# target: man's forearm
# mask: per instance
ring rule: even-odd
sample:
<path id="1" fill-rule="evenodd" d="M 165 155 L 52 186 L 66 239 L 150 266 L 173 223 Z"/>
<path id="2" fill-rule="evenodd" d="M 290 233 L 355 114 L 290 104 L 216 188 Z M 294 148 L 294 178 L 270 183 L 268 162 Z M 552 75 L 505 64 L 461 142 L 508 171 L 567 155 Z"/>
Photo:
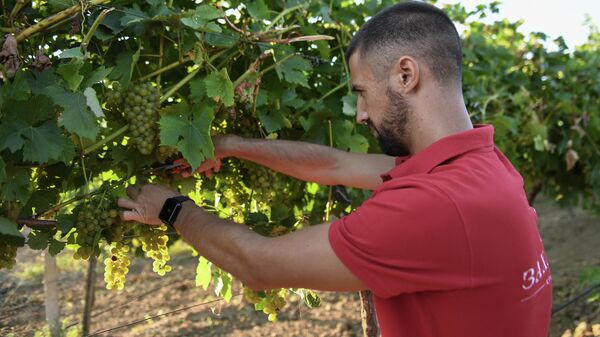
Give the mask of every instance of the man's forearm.
<path id="1" fill-rule="evenodd" d="M 223 138 L 223 154 L 226 156 L 232 156 L 257 163 L 282 173 L 299 179 L 328 185 L 341 183 L 334 176 L 344 152 L 321 145 L 304 142 L 280 140 L 272 140 L 250 139 L 238 137 Z"/>
<path id="2" fill-rule="evenodd" d="M 251 272 L 252 268 L 248 252 L 252 250 L 252 245 L 260 245 L 258 241 L 267 239 L 255 233 L 246 226 L 238 224 L 228 220 L 221 219 L 207 212 L 190 202 L 185 202 L 174 227 L 185 241 L 194 247 L 198 253 L 217 265 L 222 269 L 230 273 L 247 285 L 256 285 L 256 274 Z"/>

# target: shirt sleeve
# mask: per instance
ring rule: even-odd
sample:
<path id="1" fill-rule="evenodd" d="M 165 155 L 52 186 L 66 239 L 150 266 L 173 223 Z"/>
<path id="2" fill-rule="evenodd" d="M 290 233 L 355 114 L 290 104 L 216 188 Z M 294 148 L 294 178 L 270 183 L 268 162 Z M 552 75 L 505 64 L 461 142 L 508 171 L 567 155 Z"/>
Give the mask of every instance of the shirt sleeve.
<path id="1" fill-rule="evenodd" d="M 455 289 L 468 287 L 471 283 L 470 250 L 464 226 L 455 204 L 440 190 L 436 187 L 425 184 L 412 184 L 403 187 L 378 192 L 352 213 L 332 223 L 329 232 L 329 241 L 335 253 L 350 271 L 362 281 L 375 295 L 385 298 L 411 292 Z"/>

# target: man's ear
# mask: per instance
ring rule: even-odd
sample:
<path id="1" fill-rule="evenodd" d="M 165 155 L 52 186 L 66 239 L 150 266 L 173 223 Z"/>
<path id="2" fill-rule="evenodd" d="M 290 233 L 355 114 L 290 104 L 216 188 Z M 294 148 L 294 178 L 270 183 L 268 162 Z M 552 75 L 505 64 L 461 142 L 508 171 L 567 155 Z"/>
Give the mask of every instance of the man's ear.
<path id="1" fill-rule="evenodd" d="M 398 58 L 395 64 L 391 67 L 389 75 L 389 82 L 392 90 L 406 94 L 416 89 L 420 80 L 420 72 L 419 65 L 413 57 L 407 56 L 403 56 Z"/>

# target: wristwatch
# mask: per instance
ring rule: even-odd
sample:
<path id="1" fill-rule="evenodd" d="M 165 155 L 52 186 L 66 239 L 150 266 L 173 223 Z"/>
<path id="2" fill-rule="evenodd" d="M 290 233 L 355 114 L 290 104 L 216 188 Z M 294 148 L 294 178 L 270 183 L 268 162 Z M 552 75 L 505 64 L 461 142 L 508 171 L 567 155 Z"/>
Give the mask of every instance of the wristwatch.
<path id="1" fill-rule="evenodd" d="M 170 226 L 174 226 L 173 225 L 176 220 L 181 210 L 183 202 L 187 201 L 191 201 L 191 199 L 185 196 L 175 196 L 177 197 L 167 198 L 159 214 L 159 219 L 164 223 Z"/>

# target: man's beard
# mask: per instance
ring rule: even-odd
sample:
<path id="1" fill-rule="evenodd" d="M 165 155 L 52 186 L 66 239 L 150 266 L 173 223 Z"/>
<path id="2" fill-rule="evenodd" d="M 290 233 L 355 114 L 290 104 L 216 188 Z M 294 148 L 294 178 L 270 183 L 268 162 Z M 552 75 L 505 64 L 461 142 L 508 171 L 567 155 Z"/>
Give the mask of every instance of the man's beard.
<path id="1" fill-rule="evenodd" d="M 406 143 L 407 133 L 408 116 L 411 112 L 410 106 L 406 100 L 401 94 L 394 92 L 388 87 L 386 90 L 386 95 L 388 99 L 388 104 L 385 109 L 382 121 L 379 126 L 375 126 L 370 119 L 366 122 L 376 132 L 378 141 L 380 145 L 382 152 L 391 156 L 406 156 L 411 153 Z"/>

